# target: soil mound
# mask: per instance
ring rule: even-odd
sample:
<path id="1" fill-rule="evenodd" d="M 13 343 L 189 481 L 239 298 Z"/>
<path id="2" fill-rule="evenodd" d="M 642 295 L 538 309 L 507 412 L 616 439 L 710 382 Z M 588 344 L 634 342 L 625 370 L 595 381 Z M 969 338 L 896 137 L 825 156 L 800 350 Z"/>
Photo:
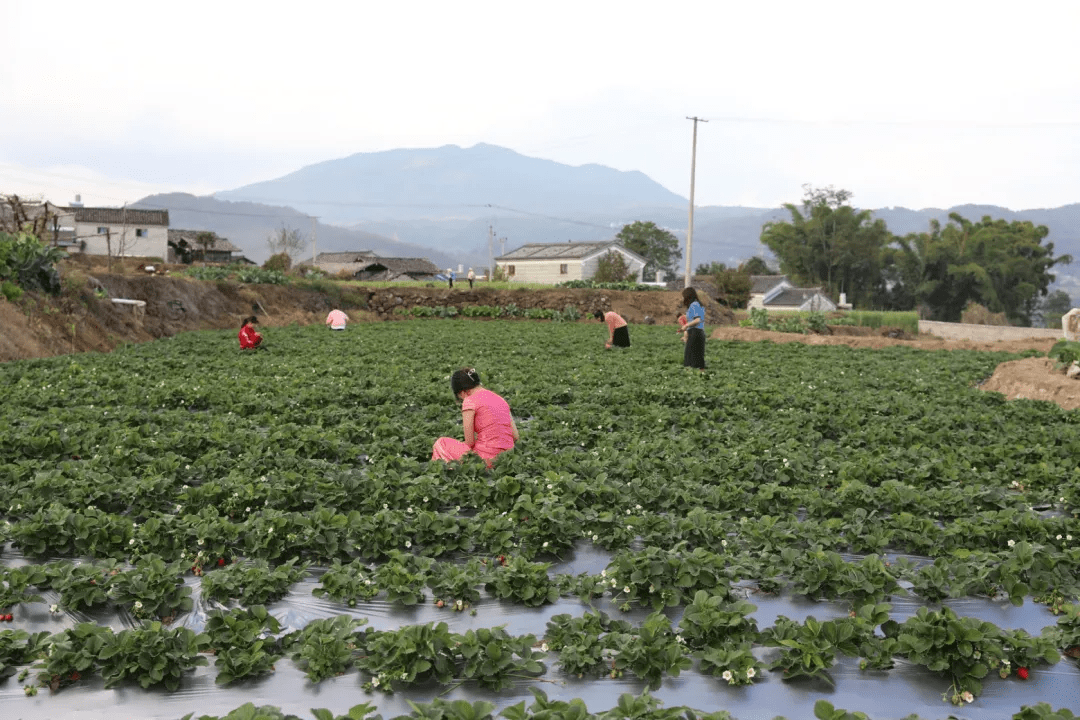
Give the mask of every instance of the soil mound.
<path id="1" fill-rule="evenodd" d="M 1003 363 L 998 366 L 991 378 L 980 387 L 984 390 L 1002 393 L 1008 399 L 1024 399 L 1043 400 L 1052 402 L 1067 410 L 1080 408 L 1080 381 L 1066 377 L 1064 373 L 1055 369 L 1055 361 L 1044 357 L 1033 357 Z"/>

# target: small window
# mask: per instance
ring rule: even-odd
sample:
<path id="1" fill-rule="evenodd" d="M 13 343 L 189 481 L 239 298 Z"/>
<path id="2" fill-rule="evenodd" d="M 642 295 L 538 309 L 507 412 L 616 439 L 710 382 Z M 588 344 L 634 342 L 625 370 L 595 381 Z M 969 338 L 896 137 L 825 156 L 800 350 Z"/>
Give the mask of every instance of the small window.
<path id="1" fill-rule="evenodd" d="M 108 234 L 108 228 L 106 227 L 100 226 L 98 227 L 97 228 L 97 234 L 102 235 Z"/>
<path id="2" fill-rule="evenodd" d="M 564 274 L 562 275 L 568 274 L 568 264 L 560 264 L 560 274 Z"/>
<path id="3" fill-rule="evenodd" d="M 148 230 L 143 228 L 136 228 L 136 237 L 143 238 L 148 237 Z"/>
<path id="4" fill-rule="evenodd" d="M 507 265 L 506 267 L 507 275 L 510 276 L 514 276 L 516 272 L 516 270 L 515 265 Z"/>

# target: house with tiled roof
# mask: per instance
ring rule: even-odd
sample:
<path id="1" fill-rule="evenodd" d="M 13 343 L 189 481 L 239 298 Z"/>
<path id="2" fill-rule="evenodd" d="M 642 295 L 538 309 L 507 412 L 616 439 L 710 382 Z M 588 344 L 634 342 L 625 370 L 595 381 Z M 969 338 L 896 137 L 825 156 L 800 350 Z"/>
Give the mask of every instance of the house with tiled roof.
<path id="1" fill-rule="evenodd" d="M 299 266 L 312 266 L 330 275 L 336 275 L 342 272 L 353 275 L 359 272 L 369 264 L 371 260 L 377 258 L 377 254 L 369 250 L 360 250 L 344 252 L 322 252 L 315 257 L 314 262 L 307 260 L 300 262 Z"/>
<path id="2" fill-rule="evenodd" d="M 168 229 L 169 262 L 190 263 L 196 261 L 216 263 L 229 263 L 239 258 L 234 254 L 243 252 L 240 248 L 211 231 L 196 230 Z M 200 237 L 208 232 L 210 237 L 208 243 L 202 242 Z"/>
<path id="3" fill-rule="evenodd" d="M 496 263 L 510 281 L 554 284 L 567 281 L 591 279 L 596 273 L 600 258 L 609 252 L 616 252 L 622 255 L 637 281 L 641 281 L 642 271 L 646 263 L 644 258 L 614 241 L 600 241 L 602 242 L 534 243 L 527 244 L 495 259 Z"/>
<path id="4" fill-rule="evenodd" d="M 74 218 L 74 239 L 80 249 L 87 254 L 103 255 L 110 254 L 115 257 L 132 257 L 155 258 L 163 262 L 168 256 L 168 237 L 169 215 L 168 210 L 150 210 L 127 208 L 100 208 L 75 206 L 64 209 Z"/>
<path id="5" fill-rule="evenodd" d="M 368 260 L 354 275 L 356 279 L 366 281 L 427 280 L 435 279 L 440 272 L 439 268 L 426 258 L 400 258 L 379 257 Z"/>

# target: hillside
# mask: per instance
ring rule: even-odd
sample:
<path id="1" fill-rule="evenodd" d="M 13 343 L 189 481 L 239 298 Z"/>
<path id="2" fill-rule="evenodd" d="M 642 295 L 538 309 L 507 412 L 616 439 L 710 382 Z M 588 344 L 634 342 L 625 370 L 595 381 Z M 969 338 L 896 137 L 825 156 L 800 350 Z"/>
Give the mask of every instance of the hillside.
<path id="1" fill-rule="evenodd" d="M 306 214 L 288 206 L 273 206 L 250 202 L 233 202 L 181 193 L 149 195 L 135 203 L 131 207 L 169 210 L 171 228 L 211 230 L 243 249 L 245 255 L 256 262 L 262 263 L 269 255 L 266 243 L 267 236 L 284 225 L 301 231 L 306 237 L 310 237 L 313 222 Z M 454 259 L 449 255 L 441 252 L 434 245 L 405 243 L 385 236 L 359 229 L 341 227 L 318 222 L 315 227 L 318 252 L 371 250 L 384 257 L 426 257 L 441 267 L 449 266 Z M 309 242 L 303 257 L 310 257 L 311 246 Z"/>
<path id="2" fill-rule="evenodd" d="M 637 171 L 621 171 L 595 164 L 576 167 L 542 159 L 528 157 L 505 148 L 480 143 L 467 149 L 453 145 L 423 149 L 405 149 L 359 154 L 315 164 L 276 179 L 217 193 L 219 199 L 290 205 L 335 224 L 347 225 L 385 220 L 468 220 L 489 216 L 494 209 L 510 208 L 565 217 L 606 210 L 655 205 L 682 205 L 684 199 Z"/>

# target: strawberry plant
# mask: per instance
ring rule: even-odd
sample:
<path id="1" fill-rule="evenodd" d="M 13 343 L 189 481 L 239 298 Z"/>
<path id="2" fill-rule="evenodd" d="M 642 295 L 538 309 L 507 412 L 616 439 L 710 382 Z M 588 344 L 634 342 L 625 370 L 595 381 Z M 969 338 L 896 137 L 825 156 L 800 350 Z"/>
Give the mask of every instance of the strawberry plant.
<path id="1" fill-rule="evenodd" d="M 392 692 L 393 683 L 408 685 L 431 678 L 446 685 L 455 675 L 458 656 L 455 648 L 461 639 L 449 631 L 446 623 L 439 622 L 420 625 L 408 625 L 392 631 L 377 631 L 369 634 L 366 647 L 368 653 L 357 660 L 357 666 L 371 676 L 370 688 Z"/>
<path id="2" fill-rule="evenodd" d="M 356 631 L 367 621 L 343 615 L 332 618 L 320 619 L 308 623 L 303 629 L 285 636 L 281 640 L 282 648 L 305 673 L 309 680 L 317 682 L 328 677 L 344 673 L 352 664 L 356 650 L 365 646 L 364 634 Z"/>
<path id="3" fill-rule="evenodd" d="M 670 620 L 659 611 L 651 613 L 634 633 L 619 633 L 614 636 L 613 643 L 617 653 L 612 664 L 613 673 L 629 670 L 645 682 L 650 691 L 659 688 L 664 674 L 677 677 L 681 671 L 690 668 L 692 663 L 680 638 L 672 631 Z"/>
<path id="4" fill-rule="evenodd" d="M 479 587 L 487 581 L 490 571 L 478 560 L 474 558 L 461 565 L 453 563 L 437 562 L 431 568 L 428 584 L 437 599 L 448 604 L 456 600 L 468 604 L 477 603 L 480 599 Z"/>
<path id="5" fill-rule="evenodd" d="M 964 691 L 978 697 L 982 690 L 982 680 L 992 667 L 999 665 L 1004 658 L 1004 650 L 1000 641 L 1001 635 L 999 628 L 993 624 L 968 617 L 960 617 L 946 607 L 939 612 L 921 608 L 900 626 L 894 622 L 883 625 L 886 637 L 896 637 L 898 654 L 917 664 L 926 666 L 929 670 L 945 674 L 952 682 L 952 692 L 949 698 L 955 704 L 960 704 L 960 696 Z"/>
<path id="6" fill-rule="evenodd" d="M 838 651 L 856 657 L 859 653 L 856 635 L 856 628 L 852 623 L 844 621 L 818 621 L 812 616 L 806 618 L 805 622 L 801 624 L 781 615 L 773 626 L 762 632 L 763 645 L 782 649 L 779 655 L 769 666 L 769 670 L 781 670 L 785 680 L 803 676 L 821 678 L 832 684 L 828 671 L 833 665 Z"/>
<path id="7" fill-rule="evenodd" d="M 158 621 L 148 623 L 141 628 L 123 631 L 107 639 L 98 654 L 106 688 L 111 687 L 127 679 L 135 680 L 143 689 L 155 685 L 163 685 L 169 692 L 177 689 L 184 674 L 196 666 L 206 665 L 208 661 L 201 653 L 208 645 L 208 637 L 202 633 L 198 635 L 187 628 L 167 629 Z"/>
<path id="8" fill-rule="evenodd" d="M 493 569 L 485 586 L 487 590 L 499 598 L 514 600 L 530 607 L 534 607 L 555 602 L 559 596 L 559 589 L 551 580 L 548 574 L 550 564 L 530 562 L 522 557 L 518 556 L 505 561 L 505 565 L 501 565 Z"/>
<path id="9" fill-rule="evenodd" d="M 0 634 L 0 681 L 15 674 L 18 666 L 26 664 L 39 658 L 49 636 L 48 632 L 41 632 L 32 634 L 22 630 L 2 630 Z"/>
<path id="10" fill-rule="evenodd" d="M 60 594 L 60 606 L 73 611 L 80 611 L 106 604 L 109 600 L 111 587 L 114 576 L 120 572 L 119 565 L 116 561 L 105 561 L 98 563 L 83 565 L 75 565 L 69 562 L 50 563 L 46 568 L 51 588 Z"/>
<path id="11" fill-rule="evenodd" d="M 703 671 L 720 677 L 730 685 L 748 685 L 754 683 L 762 674 L 762 667 L 751 651 L 751 644 L 747 642 L 740 643 L 735 641 L 731 641 L 708 646 L 698 653 L 701 660 L 701 667 Z"/>
<path id="12" fill-rule="evenodd" d="M 516 678 L 534 677 L 542 674 L 544 667 L 540 661 L 547 653 L 532 649 L 536 642 L 534 635 L 511 636 L 501 627 L 470 630 L 460 636 L 456 650 L 463 662 L 461 674 L 463 678 L 475 681 L 482 687 L 498 692 L 510 686 Z"/>
<path id="13" fill-rule="evenodd" d="M 557 664 L 565 672 L 580 677 L 587 673 L 591 674 L 601 670 L 615 647 L 612 640 L 620 634 L 627 635 L 633 632 L 632 626 L 624 621 L 613 620 L 601 612 L 586 612 L 583 616 L 575 618 L 567 614 L 556 615 L 548 621 L 545 636 L 546 643 L 558 656 Z"/>
<path id="14" fill-rule="evenodd" d="M 294 557 L 279 565 L 271 566 L 264 560 L 245 561 L 227 565 L 204 575 L 201 582 L 201 592 L 204 597 L 222 603 L 235 599 L 244 605 L 263 604 L 282 598 L 288 593 L 289 588 L 304 576 L 308 566 L 304 564 L 297 565 L 298 559 Z"/>
<path id="15" fill-rule="evenodd" d="M 98 668 L 100 652 L 112 642 L 114 636 L 110 628 L 86 622 L 49 637 L 45 642 L 45 658 L 33 667 L 41 670 L 38 677 L 41 684 L 47 685 L 54 691 L 92 673 Z"/>
<path id="16" fill-rule="evenodd" d="M 273 671 L 275 662 L 282 656 L 273 637 L 280 631 L 280 624 L 274 617 L 268 614 L 264 606 L 257 605 L 248 609 L 236 609 L 228 611 L 213 611 L 208 616 L 205 632 L 208 646 L 215 651 L 215 666 L 218 672 L 215 682 L 222 685 L 230 683 L 237 679 L 264 674 Z"/>
<path id="17" fill-rule="evenodd" d="M 395 602 L 408 606 L 424 602 L 425 596 L 423 591 L 426 586 L 433 560 L 391 549 L 389 559 L 375 570 L 375 581 L 379 588 L 386 591 L 388 602 Z"/>
<path id="18" fill-rule="evenodd" d="M 738 601 L 729 605 L 723 596 L 713 596 L 702 590 L 695 592 L 692 602 L 687 605 L 679 625 L 679 633 L 690 649 L 700 650 L 707 647 L 754 641 L 757 637 L 757 623 L 750 615 L 758 608 L 747 601 Z"/>
<path id="19" fill-rule="evenodd" d="M 34 591 L 35 586 L 45 585 L 47 581 L 47 576 L 44 566 L 29 565 L 28 566 L 7 568 L 0 566 L 0 610 L 8 612 L 16 606 L 25 603 L 42 602 L 41 596 Z"/>
<path id="20" fill-rule="evenodd" d="M 134 569 L 121 572 L 113 576 L 110 592 L 113 601 L 124 606 L 135 618 L 171 620 L 178 614 L 192 610 L 191 589 L 184 584 L 182 578 L 182 563 L 168 564 L 158 556 L 149 556 L 138 561 Z"/>
<path id="21" fill-rule="evenodd" d="M 320 597 L 325 596 L 339 602 L 346 603 L 351 607 L 356 605 L 358 600 L 369 600 L 379 593 L 379 587 L 375 580 L 373 571 L 358 559 L 344 565 L 339 561 L 335 561 L 320 578 L 320 585 L 312 590 L 312 594 Z"/>

